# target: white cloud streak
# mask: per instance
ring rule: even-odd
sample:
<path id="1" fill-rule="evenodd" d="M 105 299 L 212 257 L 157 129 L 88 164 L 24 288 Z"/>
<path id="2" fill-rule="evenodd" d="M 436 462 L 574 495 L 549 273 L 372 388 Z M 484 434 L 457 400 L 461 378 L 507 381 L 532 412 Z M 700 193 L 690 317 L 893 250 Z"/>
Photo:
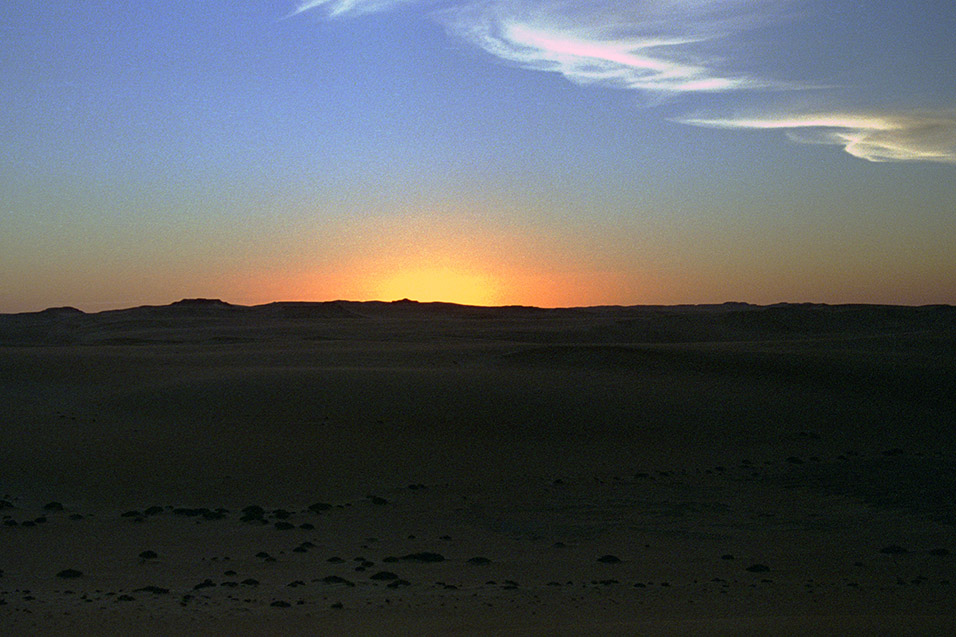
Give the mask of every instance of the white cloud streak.
<path id="1" fill-rule="evenodd" d="M 420 0 L 303 0 L 290 15 L 296 15 L 319 8 L 324 8 L 331 17 L 338 17 L 346 15 L 360 15 L 373 13 L 391 9 L 399 5 L 422 1 Z"/>
<path id="2" fill-rule="evenodd" d="M 498 58 L 527 69 L 559 74 L 574 83 L 624 89 L 658 97 L 697 93 L 724 94 L 784 89 L 793 90 L 802 86 L 735 72 L 732 52 L 740 36 L 752 28 L 773 22 L 792 6 L 796 0 L 594 0 L 587 2 L 568 0 L 446 0 L 449 7 L 432 14 L 445 24 L 450 33 Z M 914 161 L 956 163 L 956 113 L 931 114 L 875 114 L 862 111 L 830 111 L 811 114 L 779 114 L 750 118 L 673 118 L 682 124 L 723 129 L 781 130 L 794 142 L 841 146 L 850 155 L 873 162 Z M 331 17 L 368 14 L 411 4 L 433 5 L 440 0 L 301 0 L 293 15 L 321 8 Z"/>
<path id="3" fill-rule="evenodd" d="M 446 10 L 439 14 L 453 33 L 497 57 L 529 69 L 558 73 L 573 82 L 656 93 L 720 92 L 775 87 L 775 83 L 741 74 L 723 73 L 715 69 L 718 60 L 709 59 L 698 46 L 720 38 L 732 25 L 728 20 L 712 14 L 716 6 L 743 5 L 735 0 L 719 3 L 712 0 L 660 0 L 650 2 L 636 3 L 561 3 L 485 2 Z M 741 22 L 745 21 L 746 12 L 741 14 Z"/>
<path id="4" fill-rule="evenodd" d="M 956 113 L 930 114 L 817 113 L 798 115 L 781 115 L 751 118 L 688 118 L 675 120 L 691 125 L 725 129 L 782 130 L 794 142 L 842 146 L 849 155 L 873 162 L 923 161 L 956 164 Z"/>

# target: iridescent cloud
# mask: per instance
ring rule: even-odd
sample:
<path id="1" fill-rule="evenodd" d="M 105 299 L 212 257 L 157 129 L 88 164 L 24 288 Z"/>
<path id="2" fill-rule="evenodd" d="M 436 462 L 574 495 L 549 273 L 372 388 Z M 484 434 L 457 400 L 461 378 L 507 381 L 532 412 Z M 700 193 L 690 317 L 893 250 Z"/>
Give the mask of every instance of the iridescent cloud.
<path id="1" fill-rule="evenodd" d="M 741 8 L 746 4 L 732 1 L 686 1 L 680 2 L 629 2 L 562 3 L 490 2 L 466 5 L 439 12 L 451 32 L 495 56 L 530 69 L 559 73 L 572 82 L 659 93 L 714 92 L 773 87 L 777 83 L 745 74 L 718 70 L 718 61 L 702 53 L 701 46 L 726 36 L 752 22 L 752 12 L 741 10 L 736 24 L 714 9 L 731 5 Z"/>
<path id="2" fill-rule="evenodd" d="M 859 158 L 875 162 L 898 161 L 920 161 L 956 163 L 956 113 L 918 114 L 815 113 L 811 114 L 795 114 L 748 118 L 687 118 L 675 120 L 690 125 L 728 129 L 783 130 L 792 141 L 803 143 L 812 143 L 842 146 L 847 153 Z"/>

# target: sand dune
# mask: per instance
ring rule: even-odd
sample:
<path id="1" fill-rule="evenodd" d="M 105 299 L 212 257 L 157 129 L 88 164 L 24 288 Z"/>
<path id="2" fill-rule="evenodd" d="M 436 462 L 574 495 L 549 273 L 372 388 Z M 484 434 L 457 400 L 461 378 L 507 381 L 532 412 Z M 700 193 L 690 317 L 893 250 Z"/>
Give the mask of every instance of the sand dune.
<path id="1" fill-rule="evenodd" d="M 212 300 L 189 300 L 171 305 L 88 314 L 68 308 L 0 317 L 0 401 L 5 407 L 0 435 L 0 628 L 4 634 L 493 634 L 951 634 L 956 628 L 956 398 L 956 309 L 949 307 L 810 306 L 806 305 L 570 308 L 490 308 L 414 303 L 283 303 L 244 308 Z"/>

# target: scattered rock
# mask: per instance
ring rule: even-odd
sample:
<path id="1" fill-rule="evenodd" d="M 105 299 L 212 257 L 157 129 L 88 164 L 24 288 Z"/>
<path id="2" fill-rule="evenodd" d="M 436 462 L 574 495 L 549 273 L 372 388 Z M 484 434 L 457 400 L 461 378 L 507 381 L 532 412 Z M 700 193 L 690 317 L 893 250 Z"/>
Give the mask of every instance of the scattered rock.
<path id="1" fill-rule="evenodd" d="M 397 580 L 398 578 L 397 574 L 387 571 L 381 571 L 371 575 L 370 579 L 374 580 L 385 581 Z"/>
<path id="2" fill-rule="evenodd" d="M 410 561 L 430 563 L 445 561 L 445 557 L 440 554 L 432 552 L 420 552 L 406 555 L 401 558 L 404 561 Z"/>
<path id="3" fill-rule="evenodd" d="M 84 574 L 81 571 L 73 569 L 67 569 L 61 571 L 57 573 L 57 577 L 68 579 L 79 578 Z"/>
<path id="4" fill-rule="evenodd" d="M 242 513 L 240 520 L 245 522 L 262 521 L 266 512 L 261 506 L 255 505 L 250 505 L 243 508 L 241 512 Z"/>
<path id="5" fill-rule="evenodd" d="M 344 578 L 334 575 L 333 575 L 322 578 L 321 582 L 328 584 L 342 584 L 350 587 L 354 587 L 356 585 L 354 583 Z"/>

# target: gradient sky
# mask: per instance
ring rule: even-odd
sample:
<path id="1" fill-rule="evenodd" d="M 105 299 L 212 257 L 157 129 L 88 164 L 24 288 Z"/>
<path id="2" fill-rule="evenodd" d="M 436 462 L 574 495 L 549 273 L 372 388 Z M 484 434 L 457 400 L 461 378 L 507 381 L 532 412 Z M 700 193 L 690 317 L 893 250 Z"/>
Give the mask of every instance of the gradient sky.
<path id="1" fill-rule="evenodd" d="M 956 2 L 945 0 L 905 3 L 894 0 L 648 0 L 573 2 L 553 0 L 296 0 L 188 2 L 77 0 L 68 3 L 12 2 L 0 11 L 0 313 L 70 305 L 89 311 L 205 296 L 246 304 L 286 300 L 413 298 L 483 304 L 569 305 L 803 301 L 956 304 Z"/>

